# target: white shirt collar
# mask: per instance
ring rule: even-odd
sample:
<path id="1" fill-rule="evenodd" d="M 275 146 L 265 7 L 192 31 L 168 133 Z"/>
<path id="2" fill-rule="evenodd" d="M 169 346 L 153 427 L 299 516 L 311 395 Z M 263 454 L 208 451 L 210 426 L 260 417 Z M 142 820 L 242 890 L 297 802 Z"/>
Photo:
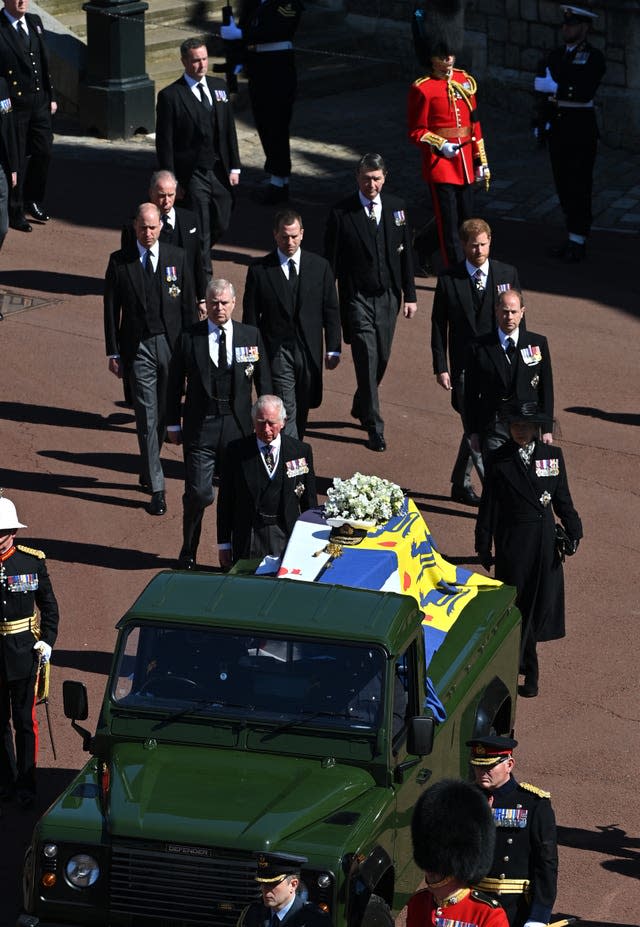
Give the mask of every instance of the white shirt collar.
<path id="1" fill-rule="evenodd" d="M 470 277 L 474 277 L 475 274 L 478 269 L 482 272 L 483 278 L 488 277 L 489 271 L 489 260 L 487 259 L 479 268 L 472 264 L 467 260 L 465 258 L 465 263 L 467 271 Z"/>
<path id="2" fill-rule="evenodd" d="M 136 238 L 136 242 L 140 258 L 143 260 L 146 255 L 148 250 L 152 251 L 151 252 L 154 263 L 156 263 L 159 258 L 159 243 L 157 239 L 153 246 L 149 249 L 145 248 Z"/>
<path id="3" fill-rule="evenodd" d="M 372 200 L 362 194 L 362 192 L 358 189 L 358 195 L 362 206 L 367 209 L 369 208 L 369 204 L 373 202 L 375 208 L 381 207 L 381 199 L 379 195 Z"/>
<path id="4" fill-rule="evenodd" d="M 222 326 L 219 326 L 208 319 L 208 334 L 218 334 L 222 328 L 227 336 L 232 332 L 232 320 L 228 319 Z"/>
<path id="5" fill-rule="evenodd" d="M 290 258 L 288 255 L 283 254 L 278 247 L 276 250 L 280 265 L 288 265 L 289 260 L 293 260 L 295 264 L 297 272 L 299 272 L 301 256 L 301 251 L 300 247 Z"/>
<path id="6" fill-rule="evenodd" d="M 168 222 L 174 230 L 176 227 L 176 216 L 175 209 L 173 206 L 166 215 Z"/>
<path id="7" fill-rule="evenodd" d="M 498 334 L 501 346 L 502 346 L 503 350 L 506 349 L 506 339 L 511 338 L 515 346 L 517 347 L 519 340 L 519 327 L 510 334 L 505 334 L 498 326 Z"/>
<path id="8" fill-rule="evenodd" d="M 281 434 L 278 434 L 274 440 L 268 445 L 256 436 L 257 444 L 261 454 L 266 446 L 270 446 L 276 459 L 280 451 L 281 443 Z"/>
<path id="9" fill-rule="evenodd" d="M 289 911 L 293 904 L 295 900 L 295 894 L 290 903 L 278 911 L 274 912 L 276 916 L 282 922 L 286 915 Z"/>

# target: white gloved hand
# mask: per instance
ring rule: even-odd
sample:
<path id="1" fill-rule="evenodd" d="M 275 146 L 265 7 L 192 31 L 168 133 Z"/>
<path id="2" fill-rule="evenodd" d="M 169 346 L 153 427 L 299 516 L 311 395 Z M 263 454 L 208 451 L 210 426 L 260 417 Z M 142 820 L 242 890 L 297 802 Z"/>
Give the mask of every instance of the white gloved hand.
<path id="1" fill-rule="evenodd" d="M 236 24 L 233 16 L 230 16 L 230 24 L 221 26 L 220 31 L 220 35 L 223 40 L 233 41 L 242 39 L 243 35 L 242 31 Z"/>
<path id="2" fill-rule="evenodd" d="M 447 141 L 445 142 L 440 150 L 440 154 L 444 155 L 447 159 L 451 159 L 457 155 L 459 151 L 461 146 Z"/>
<path id="3" fill-rule="evenodd" d="M 42 640 L 35 643 L 32 649 L 40 654 L 41 661 L 45 663 L 49 662 L 51 655 L 52 651 L 52 647 L 48 644 Z"/>
<path id="4" fill-rule="evenodd" d="M 558 85 L 551 75 L 549 68 L 547 66 L 545 77 L 536 77 L 534 80 L 534 90 L 543 93 L 556 94 L 558 87 Z"/>
<path id="5" fill-rule="evenodd" d="M 524 927 L 547 927 L 547 925 L 546 924 L 541 922 L 528 920 L 523 926 Z"/>

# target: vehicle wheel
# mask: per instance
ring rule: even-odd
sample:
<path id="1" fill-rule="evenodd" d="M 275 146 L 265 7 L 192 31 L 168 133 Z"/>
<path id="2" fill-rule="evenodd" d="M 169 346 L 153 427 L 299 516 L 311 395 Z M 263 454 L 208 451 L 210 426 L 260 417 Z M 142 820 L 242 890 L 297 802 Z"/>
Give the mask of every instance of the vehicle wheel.
<path id="1" fill-rule="evenodd" d="M 388 905 L 384 899 L 377 895 L 372 894 L 367 904 L 363 917 L 361 927 L 394 927 L 394 918 Z"/>

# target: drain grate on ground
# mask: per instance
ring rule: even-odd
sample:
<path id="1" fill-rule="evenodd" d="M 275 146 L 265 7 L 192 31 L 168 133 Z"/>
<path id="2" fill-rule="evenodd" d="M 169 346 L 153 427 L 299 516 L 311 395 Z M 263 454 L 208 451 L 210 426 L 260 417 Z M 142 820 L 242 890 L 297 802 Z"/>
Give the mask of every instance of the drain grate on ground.
<path id="1" fill-rule="evenodd" d="M 45 306 L 58 304 L 61 300 L 56 299 L 49 297 L 38 297 L 31 295 L 18 293 L 8 290 L 4 290 L 0 289 L 0 317 L 4 316 L 5 318 L 9 315 Z"/>

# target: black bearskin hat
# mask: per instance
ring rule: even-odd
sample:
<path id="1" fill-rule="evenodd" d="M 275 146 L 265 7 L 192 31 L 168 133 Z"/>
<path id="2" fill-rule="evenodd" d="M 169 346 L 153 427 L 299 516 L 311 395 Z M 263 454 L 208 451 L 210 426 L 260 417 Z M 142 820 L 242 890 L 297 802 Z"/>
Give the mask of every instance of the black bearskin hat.
<path id="1" fill-rule="evenodd" d="M 437 782 L 425 791 L 416 804 L 411 823 L 414 859 L 421 870 L 438 874 L 442 877 L 452 876 L 467 885 L 474 884 L 485 876 L 490 870 L 493 860 L 495 841 L 495 825 L 486 795 L 476 786 L 465 781 L 448 779 Z"/>
<path id="2" fill-rule="evenodd" d="M 446 57 L 450 54 L 458 55 L 462 49 L 464 36 L 464 14 L 462 8 L 462 0 L 417 0 L 412 16 L 412 29 L 416 56 L 423 67 L 430 69 L 432 57 Z"/>

